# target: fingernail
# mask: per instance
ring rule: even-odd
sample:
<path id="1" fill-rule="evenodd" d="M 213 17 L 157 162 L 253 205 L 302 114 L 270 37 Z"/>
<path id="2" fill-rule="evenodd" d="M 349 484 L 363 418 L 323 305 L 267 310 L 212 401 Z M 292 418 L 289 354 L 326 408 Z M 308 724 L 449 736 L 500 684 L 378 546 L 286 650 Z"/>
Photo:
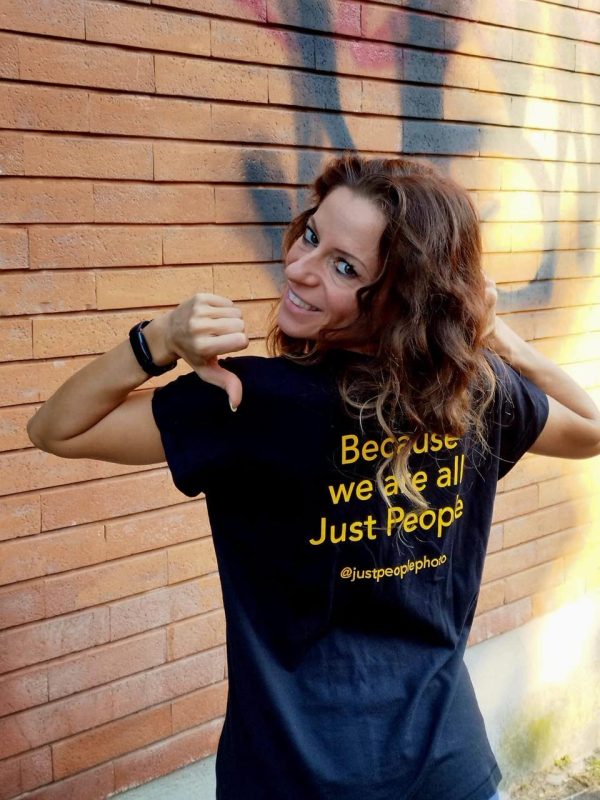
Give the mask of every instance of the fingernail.
<path id="1" fill-rule="evenodd" d="M 233 405 L 230 399 L 229 402 L 229 403 L 231 411 L 235 413 L 237 411 L 237 407 L 233 406 Z"/>

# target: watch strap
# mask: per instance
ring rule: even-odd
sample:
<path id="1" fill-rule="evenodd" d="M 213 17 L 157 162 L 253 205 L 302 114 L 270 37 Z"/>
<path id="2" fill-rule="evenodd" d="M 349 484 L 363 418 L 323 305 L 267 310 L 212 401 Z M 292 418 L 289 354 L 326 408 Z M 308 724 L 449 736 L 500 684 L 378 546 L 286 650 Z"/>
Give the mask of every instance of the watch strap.
<path id="1" fill-rule="evenodd" d="M 171 362 L 165 365 L 158 365 L 154 363 L 148 344 L 143 332 L 143 328 L 151 322 L 151 320 L 145 320 L 134 325 L 129 332 L 129 338 L 135 356 L 141 368 L 150 376 L 158 376 L 176 367 L 177 361 Z"/>

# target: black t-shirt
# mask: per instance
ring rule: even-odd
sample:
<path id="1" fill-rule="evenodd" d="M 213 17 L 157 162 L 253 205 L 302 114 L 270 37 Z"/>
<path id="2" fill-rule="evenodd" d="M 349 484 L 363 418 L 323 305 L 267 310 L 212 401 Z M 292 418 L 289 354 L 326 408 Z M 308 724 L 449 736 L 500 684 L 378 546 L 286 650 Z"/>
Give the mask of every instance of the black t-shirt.
<path id="1" fill-rule="evenodd" d="M 391 506 L 382 501 L 373 478 L 381 457 L 406 444 L 401 436 L 390 440 L 370 422 L 362 425 L 345 412 L 336 381 L 350 359 L 365 357 L 333 350 L 319 366 L 300 365 L 283 358 L 238 357 L 220 362 L 243 381 L 243 400 L 236 414 L 231 412 L 225 392 L 190 373 L 154 391 L 153 409 L 175 485 L 189 497 L 205 491 L 219 567 L 227 622 L 229 693 L 226 716 L 217 756 L 217 798 L 225 800 L 488 800 L 501 779 L 462 657 L 477 601 L 498 478 L 503 476 L 535 441 L 547 418 L 548 400 L 533 384 L 492 357 L 500 384 L 489 413 L 489 453 L 465 439 L 429 434 L 416 443 L 409 459 L 413 478 L 429 503 L 426 511 L 412 511 L 389 475 L 384 479 Z"/>

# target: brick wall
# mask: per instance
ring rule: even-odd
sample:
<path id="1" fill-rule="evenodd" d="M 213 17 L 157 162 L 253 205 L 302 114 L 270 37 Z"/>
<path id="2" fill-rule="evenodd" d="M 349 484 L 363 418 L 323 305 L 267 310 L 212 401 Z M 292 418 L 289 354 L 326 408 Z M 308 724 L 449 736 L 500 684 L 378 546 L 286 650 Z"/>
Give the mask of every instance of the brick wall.
<path id="1" fill-rule="evenodd" d="M 38 406 L 74 371 L 124 338 L 130 326 L 200 291 L 216 291 L 240 302 L 249 325 L 252 352 L 262 352 L 267 313 L 277 292 L 281 227 L 303 203 L 306 186 L 328 155 L 342 148 L 429 156 L 471 189 L 482 215 L 487 270 L 499 283 L 501 307 L 513 326 L 589 388 L 600 386 L 600 237 L 598 223 L 600 168 L 600 19 L 596 0 L 391 0 L 387 2 L 260 0 L 0 0 L 0 264 L 2 268 L 0 395 L 1 476 L 0 799 L 101 798 L 215 751 L 226 694 L 223 613 L 204 503 L 178 494 L 165 467 L 135 467 L 55 458 L 31 448 L 24 426 Z M 494 636 L 599 586 L 598 556 L 591 537 L 600 520 L 599 486 L 590 465 L 527 456 L 502 483 L 473 642 Z M 147 385 L 173 380 L 173 372 Z"/>

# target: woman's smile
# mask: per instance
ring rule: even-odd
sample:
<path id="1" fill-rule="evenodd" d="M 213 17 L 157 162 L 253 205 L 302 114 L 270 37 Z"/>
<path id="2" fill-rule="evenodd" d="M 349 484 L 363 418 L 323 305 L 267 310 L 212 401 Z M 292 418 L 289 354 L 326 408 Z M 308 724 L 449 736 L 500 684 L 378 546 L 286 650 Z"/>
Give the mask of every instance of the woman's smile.
<path id="1" fill-rule="evenodd" d="M 292 289 L 288 283 L 286 299 L 297 308 L 306 311 L 314 313 L 320 311 L 320 309 L 308 303 L 295 293 Z"/>

